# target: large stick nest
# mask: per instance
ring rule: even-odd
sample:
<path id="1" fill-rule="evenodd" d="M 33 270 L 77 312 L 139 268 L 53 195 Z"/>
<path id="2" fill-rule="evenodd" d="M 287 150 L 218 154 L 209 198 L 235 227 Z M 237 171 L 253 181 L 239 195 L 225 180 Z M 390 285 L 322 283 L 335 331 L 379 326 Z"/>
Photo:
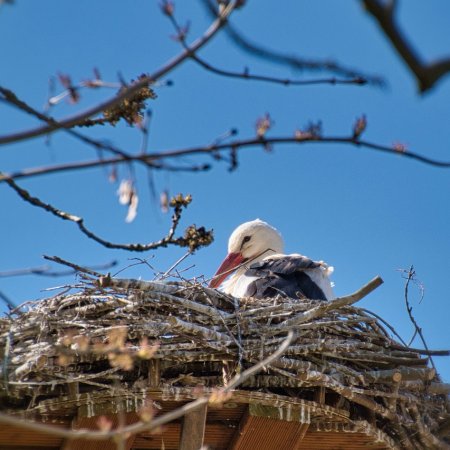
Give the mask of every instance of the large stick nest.
<path id="1" fill-rule="evenodd" d="M 247 379 L 239 388 L 292 396 L 316 401 L 318 391 L 324 393 L 327 404 L 348 410 L 351 418 L 369 420 L 394 440 L 400 448 L 442 448 L 449 444 L 450 407 L 448 401 L 448 385 L 442 384 L 429 364 L 429 351 L 410 348 L 392 339 L 381 320 L 365 310 L 349 305 L 357 300 L 323 302 L 285 298 L 258 300 L 252 298 L 237 300 L 195 283 L 164 283 L 113 279 L 106 277 L 87 284 L 80 291 L 25 304 L 8 316 L 0 319 L 0 352 L 3 362 L 0 384 L 1 409 L 11 412 L 38 410 L 40 402 L 67 394 L 75 383 L 81 392 L 102 391 L 120 386 L 131 391 L 141 389 L 151 379 L 159 386 L 222 387 L 235 373 L 253 365 L 277 349 L 291 329 L 296 336 L 284 355 L 259 374 Z"/>

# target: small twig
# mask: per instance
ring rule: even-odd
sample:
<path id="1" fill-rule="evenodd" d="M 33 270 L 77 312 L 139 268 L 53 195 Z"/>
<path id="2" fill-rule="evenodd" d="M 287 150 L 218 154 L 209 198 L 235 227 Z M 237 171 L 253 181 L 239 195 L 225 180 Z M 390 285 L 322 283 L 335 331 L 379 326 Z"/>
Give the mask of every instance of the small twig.
<path id="1" fill-rule="evenodd" d="M 112 279 L 118 275 L 129 268 L 134 266 L 141 265 L 146 265 L 149 269 L 155 273 L 157 273 L 156 272 L 155 268 L 148 263 L 148 259 L 153 258 L 154 258 L 154 255 L 152 255 L 148 258 L 144 258 L 146 259 L 140 258 L 129 258 L 129 260 L 133 261 L 133 260 L 137 261 L 137 262 L 130 264 L 111 275 Z"/>
<path id="2" fill-rule="evenodd" d="M 361 288 L 352 294 L 326 302 L 322 302 L 317 306 L 310 309 L 304 313 L 300 314 L 293 318 L 285 320 L 282 324 L 270 327 L 266 332 L 270 335 L 274 335 L 283 330 L 292 328 L 293 326 L 297 327 L 303 323 L 309 322 L 329 311 L 335 310 L 342 307 L 352 305 L 366 296 L 378 287 L 383 283 L 382 277 L 377 276 Z"/>
<path id="3" fill-rule="evenodd" d="M 91 88 L 89 89 L 96 88 L 103 88 L 101 87 L 119 89 L 122 85 L 117 82 L 107 82 L 100 79 L 90 79 L 88 80 L 84 80 L 75 85 L 72 86 L 72 89 L 76 89 L 77 91 L 82 89 Z M 67 89 L 55 95 L 53 95 L 49 98 L 47 102 L 47 106 L 53 106 L 61 102 L 62 100 L 70 95 L 71 90 Z"/>
<path id="4" fill-rule="evenodd" d="M 149 136 L 150 125 L 152 117 L 152 111 L 147 109 L 144 120 L 140 126 L 142 133 L 143 138 L 142 139 L 141 149 L 140 153 L 143 154 L 147 153 Z"/>
<path id="5" fill-rule="evenodd" d="M 413 325 L 415 330 L 413 336 L 408 345 L 412 344 L 414 337 L 418 334 L 425 348 L 425 350 L 429 351 L 428 347 L 425 340 L 421 327 L 419 326 L 412 313 L 412 307 L 410 304 L 408 296 L 409 290 L 409 285 L 411 281 L 415 281 L 416 272 L 415 271 L 413 265 L 411 265 L 408 271 L 404 270 L 405 273 L 407 273 L 406 282 L 404 292 L 405 303 L 408 314 L 411 321 Z M 436 369 L 434 362 L 431 356 L 429 356 L 430 361 L 433 368 Z M 422 299 L 423 297 L 423 290 L 422 292 Z"/>
<path id="6" fill-rule="evenodd" d="M 362 77 L 354 77 L 347 79 L 340 79 L 335 77 L 310 79 L 304 80 L 295 80 L 287 78 L 280 78 L 256 74 L 252 74 L 247 70 L 242 72 L 238 72 L 222 69 L 215 67 L 201 58 L 197 54 L 191 55 L 191 59 L 197 63 L 206 70 L 216 74 L 230 78 L 234 78 L 252 81 L 258 81 L 276 84 L 280 84 L 286 86 L 305 86 L 329 84 L 332 85 L 363 85 L 367 84 L 367 80 Z"/>
<path id="7" fill-rule="evenodd" d="M 236 322 L 236 326 L 238 345 L 238 365 L 240 372 L 242 369 L 243 358 L 244 356 L 242 346 L 242 333 L 240 321 L 240 305 L 238 299 L 234 298 L 234 303 L 235 313 L 234 311 Z"/>
<path id="8" fill-rule="evenodd" d="M 401 343 L 405 345 L 405 347 L 408 347 L 408 345 L 396 331 L 389 323 L 380 316 L 377 314 L 369 310 L 362 308 L 362 312 L 363 311 L 371 315 L 376 318 L 381 322 L 387 327 L 388 327 L 391 332 L 399 339 Z"/>
<path id="9" fill-rule="evenodd" d="M 75 270 L 67 271 L 52 271 L 50 266 L 45 265 L 43 266 L 26 268 L 24 269 L 18 269 L 0 272 L 0 277 L 10 277 L 30 275 L 36 275 L 50 277 L 61 277 L 71 275 L 75 272 L 79 270 L 77 266 L 72 268 Z M 94 270 L 98 269 L 103 270 L 109 269 L 116 266 L 119 263 L 115 260 L 105 264 L 94 266 L 90 266 L 89 269 Z M 45 259 L 53 259 L 44 256 Z M 83 272 L 87 270 L 86 268 L 83 268 Z"/>
<path id="10" fill-rule="evenodd" d="M 162 280 L 168 277 L 169 276 L 171 276 L 171 272 L 182 262 L 188 257 L 193 254 L 192 253 L 191 251 L 187 251 L 184 255 L 179 258 L 167 271 L 158 278 Z"/>
<path id="11" fill-rule="evenodd" d="M 1 291 L 0 292 L 0 299 L 4 301 L 9 308 L 12 309 L 16 308 L 17 306 L 12 300 Z"/>
<path id="12" fill-rule="evenodd" d="M 97 277 L 103 276 L 104 275 L 100 273 L 95 271 L 91 268 L 84 267 L 63 259 L 57 256 L 53 256 L 43 255 L 43 258 L 50 261 L 63 265 L 70 267 L 76 272 L 79 272 L 88 274 Z"/>

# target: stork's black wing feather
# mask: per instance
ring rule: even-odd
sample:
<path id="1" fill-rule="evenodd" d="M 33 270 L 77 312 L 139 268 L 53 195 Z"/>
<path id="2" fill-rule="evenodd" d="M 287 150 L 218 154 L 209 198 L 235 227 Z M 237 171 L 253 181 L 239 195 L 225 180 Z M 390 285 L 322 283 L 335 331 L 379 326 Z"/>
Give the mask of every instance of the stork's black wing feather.
<path id="1" fill-rule="evenodd" d="M 245 275 L 251 277 L 256 277 L 256 279 L 250 283 L 247 289 L 246 295 L 258 298 L 273 297 L 281 294 L 293 298 L 305 298 L 326 300 L 326 296 L 322 290 L 311 278 L 306 271 L 319 268 L 321 264 L 301 255 L 295 256 L 288 256 L 281 258 L 268 259 L 251 265 L 247 270 Z"/>

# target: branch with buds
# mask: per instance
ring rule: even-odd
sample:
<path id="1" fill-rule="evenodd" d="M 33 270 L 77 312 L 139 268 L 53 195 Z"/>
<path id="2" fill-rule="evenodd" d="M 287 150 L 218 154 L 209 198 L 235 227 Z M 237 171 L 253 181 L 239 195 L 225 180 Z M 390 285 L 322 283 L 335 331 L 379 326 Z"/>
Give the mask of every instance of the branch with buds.
<path id="1" fill-rule="evenodd" d="M 213 240 L 213 235 L 212 230 L 207 230 L 203 227 L 197 227 L 194 225 L 187 227 L 183 236 L 175 237 L 174 236 L 180 220 L 183 209 L 186 208 L 192 199 L 190 195 L 183 197 L 181 194 L 171 200 L 170 205 L 174 210 L 172 218 L 172 225 L 167 235 L 159 240 L 145 244 L 137 243 L 124 244 L 114 243 L 103 238 L 96 234 L 85 226 L 83 218 L 61 210 L 48 203 L 44 202 L 16 184 L 11 178 L 4 181 L 24 200 L 32 205 L 42 209 L 63 220 L 67 220 L 75 223 L 83 234 L 105 247 L 113 249 L 120 249 L 138 252 L 142 252 L 172 245 L 182 247 L 187 247 L 192 252 L 203 246 L 209 245 Z"/>

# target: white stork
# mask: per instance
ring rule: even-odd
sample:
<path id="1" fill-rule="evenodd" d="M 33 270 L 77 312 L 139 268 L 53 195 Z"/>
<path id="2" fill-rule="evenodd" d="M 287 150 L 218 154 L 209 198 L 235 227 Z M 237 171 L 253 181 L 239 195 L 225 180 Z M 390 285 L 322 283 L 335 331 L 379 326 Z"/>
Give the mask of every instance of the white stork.
<path id="1" fill-rule="evenodd" d="M 273 297 L 279 294 L 294 298 L 303 298 L 329 300 L 334 298 L 329 276 L 334 269 L 322 261 L 317 262 L 299 254 L 283 254 L 284 243 L 280 234 L 276 229 L 260 219 L 256 220 L 244 223 L 237 227 L 230 236 L 228 246 L 228 254 L 216 272 L 210 283 L 210 287 L 216 288 L 223 283 L 222 288 L 224 292 L 239 298 L 249 296 L 257 298 Z M 230 274 L 228 281 L 223 282 Z"/>

